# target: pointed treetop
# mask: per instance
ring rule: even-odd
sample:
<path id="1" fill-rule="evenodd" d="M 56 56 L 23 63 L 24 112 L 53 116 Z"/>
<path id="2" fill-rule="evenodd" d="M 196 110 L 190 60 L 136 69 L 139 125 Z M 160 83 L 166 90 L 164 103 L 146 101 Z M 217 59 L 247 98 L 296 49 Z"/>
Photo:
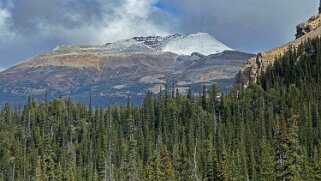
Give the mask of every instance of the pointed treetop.
<path id="1" fill-rule="evenodd" d="M 318 8 L 320 14 L 321 12 L 321 0 L 320 0 L 319 5 L 319 10 Z"/>

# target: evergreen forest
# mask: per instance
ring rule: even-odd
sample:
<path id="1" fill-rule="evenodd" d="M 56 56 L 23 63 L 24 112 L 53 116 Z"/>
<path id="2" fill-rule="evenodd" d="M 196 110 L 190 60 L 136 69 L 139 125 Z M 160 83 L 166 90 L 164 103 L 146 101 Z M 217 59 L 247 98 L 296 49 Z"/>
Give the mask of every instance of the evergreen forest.
<path id="1" fill-rule="evenodd" d="M 70 99 L 36 100 L 31 97 L 25 105 L 20 107 L 11 106 L 10 103 L 3 103 L 0 114 L 0 180 L 9 181 L 21 180 L 50 181 L 93 181 L 104 180 L 113 181 L 224 181 L 243 180 L 264 181 L 321 180 L 321 38 L 308 40 L 297 48 L 290 47 L 284 56 L 276 58 L 275 64 L 267 69 L 259 78 L 257 82 L 244 90 L 222 94 L 216 85 L 209 87 L 204 86 L 202 91 L 198 92 L 189 89 L 187 95 L 183 95 L 174 87 L 168 87 L 157 95 L 147 91 L 143 105 L 133 105 L 128 97 L 127 105 L 111 105 L 107 107 L 96 107 L 78 102 L 74 102 Z"/>

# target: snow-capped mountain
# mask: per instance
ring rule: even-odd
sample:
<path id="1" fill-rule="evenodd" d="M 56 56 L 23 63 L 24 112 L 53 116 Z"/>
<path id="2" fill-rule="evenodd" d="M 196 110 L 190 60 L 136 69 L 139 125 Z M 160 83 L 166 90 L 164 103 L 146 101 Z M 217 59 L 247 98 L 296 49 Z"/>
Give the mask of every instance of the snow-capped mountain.
<path id="1" fill-rule="evenodd" d="M 195 52 L 205 55 L 220 53 L 224 51 L 231 51 L 232 49 L 216 39 L 207 33 L 197 33 L 195 34 L 187 34 L 189 35 L 180 34 L 170 35 L 166 37 L 157 36 L 139 37 L 135 37 L 131 39 L 122 40 L 100 46 L 88 46 L 84 45 L 80 46 L 67 46 L 65 45 L 56 47 L 53 52 L 58 53 L 79 53 L 77 54 L 89 53 L 96 54 L 94 53 L 105 54 L 112 54 L 140 52 L 156 53 L 169 52 L 174 53 L 178 55 L 190 55 Z"/>
<path id="2" fill-rule="evenodd" d="M 135 40 L 143 43 L 143 44 L 152 48 L 155 50 L 166 52 L 170 52 L 175 53 L 179 55 L 190 55 L 195 52 L 200 53 L 204 55 L 208 55 L 222 52 L 226 50 L 233 50 L 221 42 L 217 40 L 208 33 L 197 33 L 195 34 L 180 34 L 172 35 L 165 37 L 156 36 L 146 37 L 138 37 L 132 38 Z"/>
<path id="3" fill-rule="evenodd" d="M 141 102 L 144 95 L 147 90 L 151 90 L 157 92 L 166 85 L 174 85 L 182 93 L 186 92 L 189 86 L 193 86 L 199 89 L 203 84 L 210 85 L 216 82 L 223 90 L 227 90 L 231 85 L 234 76 L 245 63 L 244 61 L 255 55 L 234 51 L 230 51 L 231 49 L 204 32 L 195 34 L 185 35 L 176 34 L 165 37 L 156 36 L 144 37 L 138 37 L 98 46 L 80 45 L 82 46 L 71 46 L 67 45 L 59 46 L 50 52 L 43 53 L 10 68 L 0 72 L 0 100 L 5 100 L 23 103 L 27 96 L 32 95 L 41 99 L 47 92 L 49 97 L 53 98 L 59 96 L 71 97 L 77 100 L 88 100 L 91 91 L 95 99 L 95 103 L 100 105 L 105 103 L 104 100 L 119 102 L 125 101 L 127 96 L 130 96 L 134 102 Z"/>

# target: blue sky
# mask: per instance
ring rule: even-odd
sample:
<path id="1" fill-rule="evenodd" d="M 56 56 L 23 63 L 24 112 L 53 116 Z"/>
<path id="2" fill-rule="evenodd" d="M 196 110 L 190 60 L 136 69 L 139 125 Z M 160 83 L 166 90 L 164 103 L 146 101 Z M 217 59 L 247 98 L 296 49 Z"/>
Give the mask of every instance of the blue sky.
<path id="1" fill-rule="evenodd" d="M 207 32 L 234 49 L 254 53 L 272 48 L 288 41 L 294 38 L 295 26 L 317 12 L 318 0 L 209 0 L 109 0 L 0 0 L 0 67 L 6 68 L 32 57 L 42 52 L 49 51 L 61 44 L 103 44 L 135 36 L 162 35 L 181 33 Z"/>
<path id="2" fill-rule="evenodd" d="M 162 1 L 158 1 L 156 2 L 152 5 L 161 11 L 163 11 L 176 18 L 180 16 L 183 16 L 183 13 L 182 15 L 180 11 L 179 13 L 179 9 L 177 9 L 172 6 L 171 5 L 171 4 L 160 2 Z"/>

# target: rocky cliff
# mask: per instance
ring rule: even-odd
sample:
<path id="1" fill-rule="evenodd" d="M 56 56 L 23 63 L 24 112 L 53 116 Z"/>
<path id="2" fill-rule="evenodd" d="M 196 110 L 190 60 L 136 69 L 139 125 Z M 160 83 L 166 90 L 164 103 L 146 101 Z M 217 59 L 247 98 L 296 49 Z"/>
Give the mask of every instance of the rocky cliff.
<path id="1" fill-rule="evenodd" d="M 300 24 L 297 27 L 296 39 L 283 45 L 279 47 L 266 52 L 259 53 L 256 57 L 250 59 L 247 63 L 239 72 L 235 77 L 234 86 L 235 88 L 240 90 L 248 87 L 251 83 L 255 82 L 260 74 L 266 70 L 269 66 L 274 64 L 275 58 L 283 55 L 287 51 L 289 47 L 297 48 L 300 44 L 308 39 L 317 37 L 321 35 L 321 11 L 319 13 L 313 16 L 307 21 Z"/>

